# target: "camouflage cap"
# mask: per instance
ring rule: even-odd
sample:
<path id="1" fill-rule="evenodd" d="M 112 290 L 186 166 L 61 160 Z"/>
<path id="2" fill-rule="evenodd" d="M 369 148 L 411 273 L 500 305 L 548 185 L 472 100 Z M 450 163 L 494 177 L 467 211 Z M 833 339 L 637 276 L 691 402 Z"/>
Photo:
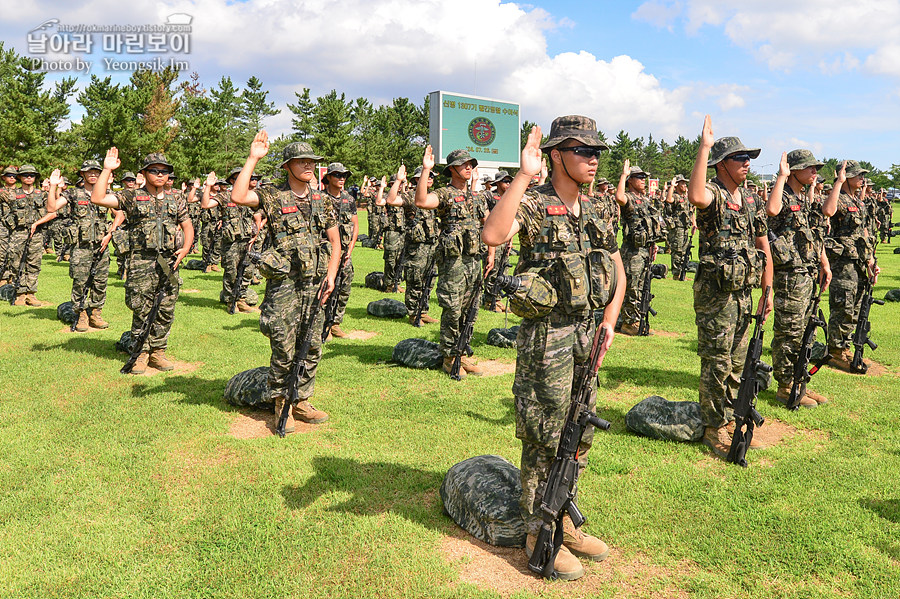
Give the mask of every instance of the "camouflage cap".
<path id="1" fill-rule="evenodd" d="M 630 171 L 628 177 L 629 178 L 633 177 L 637 175 L 642 174 L 646 177 L 650 177 L 650 173 L 646 172 L 640 167 L 635 165 L 630 167 Z"/>
<path id="2" fill-rule="evenodd" d="M 129 180 L 129 179 L 136 180 L 136 177 L 134 173 L 130 171 L 126 171 L 122 177 L 122 181 Z"/>
<path id="3" fill-rule="evenodd" d="M 29 164 L 23 164 L 18 168 L 17 175 L 20 176 L 31 174 L 36 176 L 40 173 L 33 165 Z"/>
<path id="4" fill-rule="evenodd" d="M 507 171 L 503 170 L 499 170 L 495 175 L 493 179 L 493 183 L 497 183 L 502 182 L 507 180 L 511 181 L 512 177 Z"/>
<path id="5" fill-rule="evenodd" d="M 675 184 L 682 182 L 686 183 L 690 182 L 683 175 L 679 174 L 677 174 L 674 179 Z"/>
<path id="6" fill-rule="evenodd" d="M 812 152 L 806 149 L 798 149 L 790 151 L 787 155 L 787 161 L 791 171 L 798 170 L 802 170 L 811 166 L 815 166 L 819 168 L 825 165 L 823 162 L 816 160 Z"/>
<path id="7" fill-rule="evenodd" d="M 311 145 L 307 142 L 293 142 L 284 147 L 282 154 L 282 162 L 280 166 L 283 167 L 292 159 L 308 159 L 316 161 L 323 160 L 322 156 L 315 154 Z"/>
<path id="8" fill-rule="evenodd" d="M 608 179 L 604 177 L 601 177 L 598 181 L 597 179 L 596 185 L 609 185 L 610 183 Z"/>
<path id="9" fill-rule="evenodd" d="M 150 166 L 154 164 L 160 164 L 167 167 L 171 170 L 174 169 L 173 165 L 169 163 L 163 153 L 157 152 L 148 154 L 144 159 L 142 166 L 140 170 L 144 170 Z"/>
<path id="10" fill-rule="evenodd" d="M 748 180 L 747 181 L 747 187 L 750 188 L 754 189 L 758 189 L 759 187 L 755 182 Z"/>
<path id="11" fill-rule="evenodd" d="M 749 155 L 751 159 L 755 159 L 759 156 L 761 149 L 757 148 L 749 148 L 744 145 L 738 137 L 724 137 L 715 141 L 712 147 L 708 158 L 707 167 L 712 167 L 728 156 L 740 153 L 745 152 Z"/>
<path id="12" fill-rule="evenodd" d="M 418 166 L 415 170 L 413 174 L 410 178 L 414 180 L 420 178 L 423 168 L 422 166 Z"/>
<path id="13" fill-rule="evenodd" d="M 4 168 L 2 172 L 2 176 L 16 176 L 18 173 L 16 167 L 12 166 L 8 166 Z"/>
<path id="14" fill-rule="evenodd" d="M 224 186 L 230 185 L 228 184 L 230 183 L 226 180 L 220 178 L 216 180 L 215 185 Z"/>
<path id="15" fill-rule="evenodd" d="M 574 139 L 586 145 L 609 150 L 608 145 L 601 140 L 597 131 L 596 123 L 593 119 L 579 115 L 558 116 L 552 123 L 548 140 L 539 147 L 543 150 L 549 150 L 569 139 Z"/>
<path id="16" fill-rule="evenodd" d="M 823 186 L 823 191 L 830 191 L 833 189 L 833 185 L 829 183 L 828 183 Z"/>
<path id="17" fill-rule="evenodd" d="M 225 177 L 225 182 L 229 183 L 240 174 L 244 167 L 234 167 L 229 173 L 227 177 Z"/>
<path id="18" fill-rule="evenodd" d="M 93 170 L 102 171 L 103 168 L 99 161 L 95 160 L 85 160 L 82 165 L 79 171 L 81 173 L 89 170 Z"/>
<path id="19" fill-rule="evenodd" d="M 474 166 L 477 166 L 478 161 L 470 155 L 468 151 L 463 149 L 457 149 L 450 152 L 447 157 L 447 163 L 441 172 L 445 175 L 449 175 L 451 166 L 456 166 L 463 165 L 471 161 L 475 163 Z"/>
<path id="20" fill-rule="evenodd" d="M 345 173 L 349 176 L 351 173 L 350 169 L 346 168 L 342 163 L 338 162 L 334 162 L 329 164 L 327 168 L 326 175 L 334 173 Z"/>
<path id="21" fill-rule="evenodd" d="M 845 174 L 847 178 L 851 178 L 859 176 L 869 172 L 869 171 L 861 167 L 858 161 L 854 160 L 847 160 L 846 163 Z M 21 167 L 20 170 L 21 173 Z"/>

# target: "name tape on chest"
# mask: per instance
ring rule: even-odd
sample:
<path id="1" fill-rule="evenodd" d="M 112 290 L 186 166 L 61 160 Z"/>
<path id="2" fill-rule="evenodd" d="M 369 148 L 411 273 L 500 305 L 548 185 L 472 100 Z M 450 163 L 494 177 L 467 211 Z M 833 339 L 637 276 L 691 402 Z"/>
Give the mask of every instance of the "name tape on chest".
<path id="1" fill-rule="evenodd" d="M 556 216 L 563 215 L 567 214 L 567 208 L 563 205 L 552 205 L 547 207 L 547 214 Z"/>
<path id="2" fill-rule="evenodd" d="M 730 202 L 726 202 L 726 207 L 734 211 L 740 211 L 741 209 L 741 205 Z"/>
<path id="3" fill-rule="evenodd" d="M 284 214 L 289 214 L 298 212 L 298 206 L 294 205 L 290 206 L 283 206 L 281 209 L 281 213 Z"/>
<path id="4" fill-rule="evenodd" d="M 792 212 L 797 212 L 801 210 L 801 206 L 799 205 L 792 205 L 789 207 Z"/>
<path id="5" fill-rule="evenodd" d="M 856 206 L 848 206 L 847 211 L 850 212 L 858 212 L 859 210 L 860 209 Z"/>
<path id="6" fill-rule="evenodd" d="M 78 200 L 77 203 L 79 205 L 89 205 L 91 201 L 87 200 Z"/>

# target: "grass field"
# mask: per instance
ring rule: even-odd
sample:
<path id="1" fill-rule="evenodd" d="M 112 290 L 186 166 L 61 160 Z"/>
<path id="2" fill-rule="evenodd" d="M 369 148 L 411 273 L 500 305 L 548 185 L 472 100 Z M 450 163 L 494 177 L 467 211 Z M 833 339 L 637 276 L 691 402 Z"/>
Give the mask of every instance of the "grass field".
<path id="1" fill-rule="evenodd" d="M 585 565 L 587 576 L 575 583 L 545 582 L 522 573 L 524 554 L 477 545 L 443 514 L 438 488 L 449 466 L 474 455 L 498 454 L 518 464 L 520 447 L 515 437 L 511 373 L 453 382 L 437 371 L 412 371 L 388 363 L 394 343 L 419 334 L 437 342 L 437 325 L 415 330 L 405 321 L 386 321 L 367 316 L 366 304 L 385 295 L 362 287 L 365 273 L 382 269 L 381 252 L 359 247 L 354 257 L 356 276 L 344 329 L 377 332 L 373 339 L 329 341 L 318 373 L 314 403 L 331 414 L 329 422 L 286 437 L 236 438 L 232 427 L 249 414 L 223 403 L 224 384 L 237 372 L 269 363 L 268 341 L 259 333 L 257 315 L 227 315 L 218 302 L 221 274 L 185 271 L 168 352 L 182 364 L 175 372 L 137 377 L 118 374 L 124 359 L 112 346 L 130 321 L 121 281 L 111 277 L 105 318 L 113 325 L 106 331 L 73 335 L 56 318 L 56 304 L 69 299 L 67 266 L 45 257 L 38 292 L 49 308 L 0 307 L 0 598 L 440 597 L 834 597 L 895 598 L 900 596 L 900 440 L 900 304 L 873 307 L 873 336 L 880 348 L 865 352 L 887 368 L 885 375 L 863 378 L 823 369 L 811 386 L 833 400 L 819 409 L 788 412 L 775 402 L 773 389 L 762 393 L 758 404 L 769 425 L 786 434 L 774 448 L 750 452 L 748 470 L 715 460 L 702 445 L 669 443 L 639 437 L 625 430 L 624 415 L 631 406 L 652 393 L 674 400 L 696 400 L 699 369 L 690 282 L 655 281 L 656 335 L 648 338 L 617 337 L 600 373 L 598 412 L 614 424 L 609 432 L 596 434 L 589 468 L 580 483 L 579 504 L 589 520 L 586 528 L 613 547 L 607 562 Z M 486 331 L 503 323 L 504 315 L 480 312 L 473 343 L 477 357 L 513 364 L 516 350 L 486 346 Z M 900 257 L 882 245 L 877 297 L 900 285 Z"/>

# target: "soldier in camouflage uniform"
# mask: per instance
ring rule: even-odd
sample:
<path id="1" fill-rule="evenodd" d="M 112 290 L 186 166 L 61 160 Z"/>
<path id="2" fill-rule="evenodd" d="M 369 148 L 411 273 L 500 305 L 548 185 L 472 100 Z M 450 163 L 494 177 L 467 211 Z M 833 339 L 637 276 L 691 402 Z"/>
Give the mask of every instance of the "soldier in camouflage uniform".
<path id="1" fill-rule="evenodd" d="M 482 195 L 484 204 L 488 214 L 493 208 L 508 188 L 512 181 L 512 177 L 506 170 L 499 170 L 488 184 Z M 485 277 L 485 290 L 491 289 L 495 282 L 497 276 L 500 272 L 501 265 L 497 259 L 493 267 Z M 504 312 L 507 310 L 498 298 L 496 305 L 496 312 Z M 508 250 L 505 246 L 495 251 L 495 258 L 499 258 L 502 253 Z M 486 293 L 484 300 L 484 307 L 489 308 L 489 298 Z M 509 267 L 509 258 L 507 258 L 504 268 Z M 508 255 L 511 255 L 511 247 L 510 250 Z"/>
<path id="2" fill-rule="evenodd" d="M 477 162 L 464 150 L 455 150 L 449 153 L 443 173 L 452 179 L 448 186 L 429 193 L 427 180 L 435 164 L 431 145 L 426 147 L 423 158 L 422 169 L 415 193 L 415 204 L 417 208 L 436 211 L 439 228 L 438 246 L 436 250 L 436 261 L 438 268 L 437 296 L 442 309 L 440 339 L 440 347 L 443 357 L 443 370 L 450 374 L 465 312 L 480 290 L 483 280 L 483 273 L 481 261 L 481 223 L 477 216 L 480 208 L 468 185 Z M 484 372 L 464 353 L 461 357 L 460 377 L 464 379 L 464 373 L 479 376 Z M 488 250 L 488 271 L 493 267 L 494 247 Z"/>
<path id="3" fill-rule="evenodd" d="M 893 217 L 891 200 L 886 197 L 886 192 L 883 188 L 875 199 L 877 218 L 879 222 L 879 231 L 882 243 L 886 242 L 890 243 L 891 237 L 891 222 Z"/>
<path id="4" fill-rule="evenodd" d="M 14 217 L 10 209 L 10 204 L 0 200 L 0 286 L 6 285 L 10 277 L 10 273 L 11 255 L 9 249 L 10 238 L 14 223 Z M 4 196 L 7 192 L 15 194 L 15 190 L 17 171 L 16 167 L 10 166 L 5 167 L 0 175 L 0 181 L 2 181 L 2 188 L 0 188 L 0 197 Z"/>
<path id="5" fill-rule="evenodd" d="M 521 277 L 530 274 L 553 289 L 558 300 L 541 306 L 541 311 L 524 315 L 518 334 L 516 372 L 513 388 L 516 411 L 516 436 L 522 441 L 520 509 L 527 528 L 526 552 L 530 557 L 542 522 L 540 507 L 546 482 L 570 405 L 573 382 L 582 370 L 593 366 L 587 363 L 595 330 L 593 311 L 606 307 L 601 326 L 606 334 L 597 360 L 601 363 L 615 336 L 614 328 L 625 291 L 624 285 L 616 285 L 625 275 L 616 240 L 607 220 L 594 210 L 592 202 L 580 190 L 593 179 L 601 151 L 608 148 L 599 138 L 594 120 L 581 116 L 567 116 L 554 119 L 548 141 L 540 147 L 541 129 L 534 126 L 522 154 L 520 170 L 486 222 L 483 237 L 490 246 L 505 244 L 518 232 L 521 251 L 516 273 Z M 563 520 L 563 544 L 553 566 L 562 579 L 572 580 L 584 574 L 576 555 L 599 561 L 609 555 L 606 543 L 575 528 L 567 514 Z M 541 169 L 541 150 L 548 154 L 553 166 L 550 182 L 528 190 L 529 180 Z M 578 451 L 581 473 L 586 468 L 594 430 L 588 426 Z M 595 387 L 590 400 L 591 411 L 596 404 Z"/>
<path id="6" fill-rule="evenodd" d="M 696 159 L 689 183 L 688 198 L 696 208 L 696 221 L 701 242 L 699 246 L 699 265 L 693 286 L 698 338 L 698 354 L 701 360 L 699 395 L 702 421 L 705 427 L 704 442 L 718 456 L 725 459 L 731 444 L 731 435 L 726 426 L 734 419 L 731 406 L 736 398 L 741 371 L 746 355 L 752 313 L 751 289 L 761 283 L 764 290 L 771 285 L 772 271 L 765 219 L 759 217 L 755 202 L 750 202 L 750 191 L 740 185 L 745 181 L 751 160 L 759 155 L 760 150 L 747 148 L 737 137 L 725 137 L 714 141 L 710 117 L 706 116 Z M 760 297 L 760 303 L 768 313 L 773 305 L 770 297 Z M 716 177 L 707 184 L 707 167 L 715 167 Z"/>
<path id="7" fill-rule="evenodd" d="M 120 278 L 124 278 L 126 273 L 126 265 L 129 252 L 129 235 L 123 211 L 112 210 L 114 218 L 111 228 L 112 238 L 112 243 L 116 253 L 117 275 Z M 123 176 L 121 181 L 123 190 L 133 190 L 137 188 L 137 180 L 135 174 L 127 170 Z M 195 220 L 191 218 L 192 223 L 199 223 L 199 219 Z M 190 203 L 189 205 L 189 218 L 190 216 Z"/>
<path id="8" fill-rule="evenodd" d="M 201 235 L 202 253 L 202 259 L 205 265 L 204 273 L 220 272 L 221 253 L 222 223 L 218 216 L 218 212 L 210 209 L 203 209 L 201 199 L 201 213 L 202 231 Z M 206 185 L 202 194 L 215 197 L 222 193 L 227 194 L 227 182 L 217 178 L 212 185 Z"/>
<path id="9" fill-rule="evenodd" d="M 368 185 L 364 185 L 363 194 L 368 200 L 367 212 L 368 216 L 368 232 L 369 240 L 367 244 L 368 247 L 375 249 L 381 244 L 384 225 L 385 210 L 383 205 L 377 205 L 375 201 L 377 192 L 383 191 L 383 181 L 378 181 L 373 177 L 368 180 Z"/>
<path id="10" fill-rule="evenodd" d="M 405 243 L 405 216 L 403 206 L 388 205 L 383 198 L 383 194 L 379 193 L 376 205 L 384 211 L 383 223 L 384 249 L 383 255 L 384 263 L 384 277 L 385 291 L 397 293 L 402 291 L 399 285 L 401 277 L 401 259 Z M 405 191 L 406 182 L 398 181 L 395 174 L 391 179 L 390 185 L 399 184 L 401 188 L 401 193 Z"/>
<path id="11" fill-rule="evenodd" d="M 830 366 L 849 372 L 852 359 L 851 337 L 856 325 L 864 287 L 862 283 L 866 276 L 875 281 L 880 270 L 875 261 L 875 226 L 869 219 L 864 198 L 857 197 L 857 192 L 863 190 L 861 195 L 865 196 L 863 175 L 869 171 L 862 168 L 857 161 L 849 160 L 844 162 L 837 174 L 834 186 L 839 192 L 836 210 L 830 221 L 831 231 L 826 241 L 826 251 L 833 275 L 829 298 L 828 347 L 831 357 Z"/>
<path id="12" fill-rule="evenodd" d="M 816 242 L 816 236 L 812 228 L 810 214 L 817 212 L 829 217 L 834 213 L 838 194 L 834 193 L 823 206 L 813 200 L 816 173 L 825 164 L 817 160 L 809 150 L 799 149 L 783 155 L 777 179 L 766 205 L 768 221 L 770 247 L 773 263 L 774 318 L 772 344 L 773 377 L 778 381 L 777 400 L 786 404 L 793 384 L 793 365 L 797 361 L 816 279 L 822 280 L 823 288 L 827 288 L 830 278 L 829 264 L 823 248 Z M 800 406 L 812 408 L 828 401 L 825 397 L 807 388 L 804 396 L 800 398 Z"/>
<path id="13" fill-rule="evenodd" d="M 236 280 L 239 264 L 249 246 L 255 242 L 257 230 L 255 228 L 252 210 L 232 202 L 230 190 L 223 190 L 214 171 L 208 175 L 200 203 L 201 209 L 210 213 L 208 219 L 213 229 L 219 229 L 221 233 L 222 260 L 224 265 L 222 301 L 229 307 L 234 295 L 238 295 L 235 304 L 236 311 L 243 313 L 259 312 L 257 308 L 252 307 L 244 300 L 251 280 L 249 269 L 245 269 L 241 281 Z M 229 173 L 224 182 L 229 186 L 241 171 L 241 167 L 237 167 Z M 217 186 L 221 190 L 212 198 L 210 191 Z M 256 181 L 251 177 L 250 190 L 256 187 Z"/>
<path id="14" fill-rule="evenodd" d="M 107 193 L 108 184 L 114 170 L 121 165 L 117 148 L 113 147 L 107 152 L 101 173 L 91 192 L 91 203 L 110 209 L 123 211 L 128 224 L 130 251 L 127 268 L 128 274 L 125 289 L 126 304 L 133 312 L 131 328 L 132 340 L 137 338 L 152 308 L 161 276 L 169 280 L 163 285 L 166 291 L 146 341 L 130 373 L 141 374 L 150 366 L 163 371 L 173 370 L 175 365 L 165 356 L 168 338 L 174 318 L 174 311 L 180 288 L 177 269 L 189 250 L 193 240 L 194 230 L 187 213 L 186 201 L 181 191 L 164 189 L 173 168 L 162 153 L 151 153 L 145 157 L 141 170 L 145 180 L 144 186 L 134 190 L 125 190 L 115 193 Z"/>
<path id="15" fill-rule="evenodd" d="M 695 226 L 694 210 L 687 198 L 687 180 L 684 176 L 679 174 L 672 181 L 668 187 L 665 201 L 670 215 L 670 225 L 667 242 L 671 254 L 672 276 L 676 279 L 684 261 L 690 260 L 687 250 L 691 237 L 691 232 Z"/>
<path id="16" fill-rule="evenodd" d="M 250 176 L 257 164 L 270 150 L 266 131 L 259 131 L 252 142 L 249 156 L 232 189 L 232 202 L 264 212 L 272 247 L 263 253 L 260 272 L 267 277 L 265 296 L 261 306 L 260 329 L 269 339 L 272 352 L 267 382 L 278 414 L 288 399 L 289 379 L 295 352 L 305 335 L 310 334 L 310 348 L 305 361 L 306 372 L 296 384 L 300 401 L 290 410 L 285 430 L 292 433 L 295 429 L 295 418 L 309 423 L 320 423 L 328 419 L 328 414 L 313 407 L 309 400 L 313 396 L 317 368 L 321 355 L 322 330 L 324 325 L 324 310 L 319 310 L 315 319 L 307 326 L 315 301 L 324 303 L 334 290 L 334 283 L 340 263 L 341 247 L 340 234 L 329 195 L 313 189 L 315 163 L 321 159 L 306 142 L 295 142 L 287 145 L 283 150 L 281 167 L 288 173 L 287 182 L 281 186 L 264 186 L 254 191 L 249 189 Z"/>
<path id="17" fill-rule="evenodd" d="M 37 229 L 43 224 L 53 220 L 57 215 L 46 213 L 47 192 L 37 190 L 34 185 L 38 172 L 34 165 L 26 164 L 19 167 L 17 175 L 22 188 L 8 188 L 1 191 L 0 202 L 5 202 L 8 221 L 11 225 L 11 232 L 9 240 L 9 266 L 8 279 L 14 282 L 23 254 L 25 258 L 23 274 L 15 291 L 16 297 L 13 305 L 41 306 L 46 305 L 35 297 L 43 250 L 42 238 Z"/>
<path id="18" fill-rule="evenodd" d="M 91 204 L 91 194 L 103 168 L 97 160 L 86 160 L 79 171 L 84 180 L 84 188 L 77 187 L 60 192 L 59 187 L 61 180 L 59 169 L 51 173 L 47 212 L 58 212 L 63 206 L 68 206 L 73 222 L 72 240 L 73 244 L 69 264 L 69 276 L 73 279 L 71 301 L 76 308 L 84 301 L 84 310 L 79 311 L 75 332 L 86 332 L 90 326 L 99 329 L 106 329 L 109 325 L 102 317 L 102 310 L 105 304 L 109 269 L 109 253 L 107 248 L 112 236 L 107 230 L 106 210 Z M 96 271 L 88 289 L 87 285 L 91 268 L 97 254 L 99 258 Z"/>
<path id="19" fill-rule="evenodd" d="M 339 327 L 343 321 L 352 286 L 354 271 L 352 256 L 357 240 L 359 228 L 356 201 L 345 189 L 346 182 L 352 172 L 337 161 L 329 165 L 323 180 L 325 190 L 334 208 L 340 236 L 342 259 L 340 263 L 341 275 L 341 285 L 333 292 L 338 294 L 338 298 L 334 316 L 334 322 L 330 330 L 331 335 L 338 338 L 343 338 L 348 335 Z"/>
<path id="20" fill-rule="evenodd" d="M 621 332 L 627 335 L 637 335 L 640 317 L 640 301 L 642 284 L 646 271 L 655 259 L 658 249 L 656 244 L 663 236 L 661 217 L 653 205 L 653 201 L 646 193 L 646 182 L 649 174 L 637 166 L 631 167 L 630 162 L 626 159 L 616 192 L 615 198 L 620 208 L 623 225 L 623 242 L 621 248 L 621 253 L 627 279 L 625 297 L 623 304 Z"/>

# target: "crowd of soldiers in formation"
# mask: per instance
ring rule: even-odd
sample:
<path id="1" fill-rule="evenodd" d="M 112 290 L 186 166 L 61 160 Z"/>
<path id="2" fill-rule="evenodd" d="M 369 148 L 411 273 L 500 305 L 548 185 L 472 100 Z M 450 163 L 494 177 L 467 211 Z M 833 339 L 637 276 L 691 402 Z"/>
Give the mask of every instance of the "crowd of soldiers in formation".
<path id="1" fill-rule="evenodd" d="M 479 307 L 521 315 L 515 385 L 517 434 L 523 443 L 523 508 L 532 549 L 540 520 L 540 499 L 559 434 L 533 431 L 561 425 L 568 405 L 573 369 L 585 362 L 593 330 L 605 329 L 597 367 L 616 334 L 647 335 L 647 281 L 667 275 L 655 261 L 662 242 L 671 256 L 671 277 L 684 281 L 689 266 L 697 272 L 693 285 L 701 367 L 700 402 L 706 433 L 703 440 L 720 458 L 728 451 L 734 427 L 733 403 L 751 322 L 750 290 L 757 285 L 775 292 L 760 298 L 760 313 L 774 309 L 773 367 L 779 401 L 814 408 L 828 399 L 806 387 L 792 398 L 801 335 L 822 290 L 831 286 L 827 341 L 831 367 L 858 373 L 849 350 L 864 285 L 875 281 L 879 271 L 873 252 L 879 239 L 890 242 L 891 204 L 883 190 L 875 193 L 858 163 L 846 160 L 830 184 L 816 174 L 823 164 L 804 149 L 784 153 L 775 182 L 758 187 L 746 180 L 751 160 L 760 153 L 731 136 L 715 140 L 707 117 L 694 170 L 648 193 L 649 172 L 625 162 L 616 184 L 596 176 L 597 159 L 606 148 L 588 117 L 558 117 L 545 144 L 537 127 L 529 137 L 518 173 L 478 177 L 477 160 L 464 150 L 451 151 L 440 171 L 450 182 L 435 190 L 435 159 L 429 146 L 411 176 L 402 165 L 389 178 L 363 177 L 359 187 L 347 188 L 352 172 L 333 161 L 318 182 L 314 169 L 322 159 L 306 141 L 289 144 L 282 154 L 283 184 L 261 181 L 253 170 L 270 148 L 264 130 L 255 136 L 246 162 L 221 179 L 216 173 L 175 186 L 173 168 L 162 153 L 146 155 L 138 173 L 125 172 L 115 184 L 113 177 L 121 163 L 114 147 L 102 161 L 85 160 L 73 185 L 56 169 L 38 186 L 40 174 L 32 164 L 4 168 L 0 193 L 0 284 L 12 283 L 12 305 L 43 305 L 35 296 L 42 254 L 54 250 L 59 260 L 69 260 L 76 332 L 109 327 L 102 316 L 109 270 L 109 244 L 114 246 L 132 317 L 132 374 L 174 368 L 165 353 L 181 283 L 175 271 L 199 243 L 206 272 L 224 270 L 220 300 L 233 312 L 260 312 L 260 328 L 273 350 L 267 382 L 285 433 L 293 432 L 296 420 L 318 424 L 329 417 L 310 403 L 323 340 L 347 336 L 341 326 L 354 275 L 352 258 L 357 243 L 384 251 L 383 290 L 402 293 L 411 325 L 439 324 L 443 370 L 455 380 L 482 374 L 468 341 Z M 559 577 L 577 578 L 579 567 L 569 553 L 602 560 L 609 548 L 566 520 L 565 548 L 554 557 Z M 259 310 L 246 301 L 247 289 L 265 277 L 266 294 Z M 507 277 L 515 234 L 521 243 L 514 277 Z M 428 300 L 435 283 L 441 318 L 428 315 Z M 367 208 L 368 237 L 359 237 L 358 208 Z M 697 264 L 689 264 L 695 232 L 699 232 Z M 547 401 L 556 406 L 552 422 L 547 414 Z M 511 296 L 507 302 L 497 301 L 501 288 Z M 586 464 L 587 438 L 579 461 Z"/>

